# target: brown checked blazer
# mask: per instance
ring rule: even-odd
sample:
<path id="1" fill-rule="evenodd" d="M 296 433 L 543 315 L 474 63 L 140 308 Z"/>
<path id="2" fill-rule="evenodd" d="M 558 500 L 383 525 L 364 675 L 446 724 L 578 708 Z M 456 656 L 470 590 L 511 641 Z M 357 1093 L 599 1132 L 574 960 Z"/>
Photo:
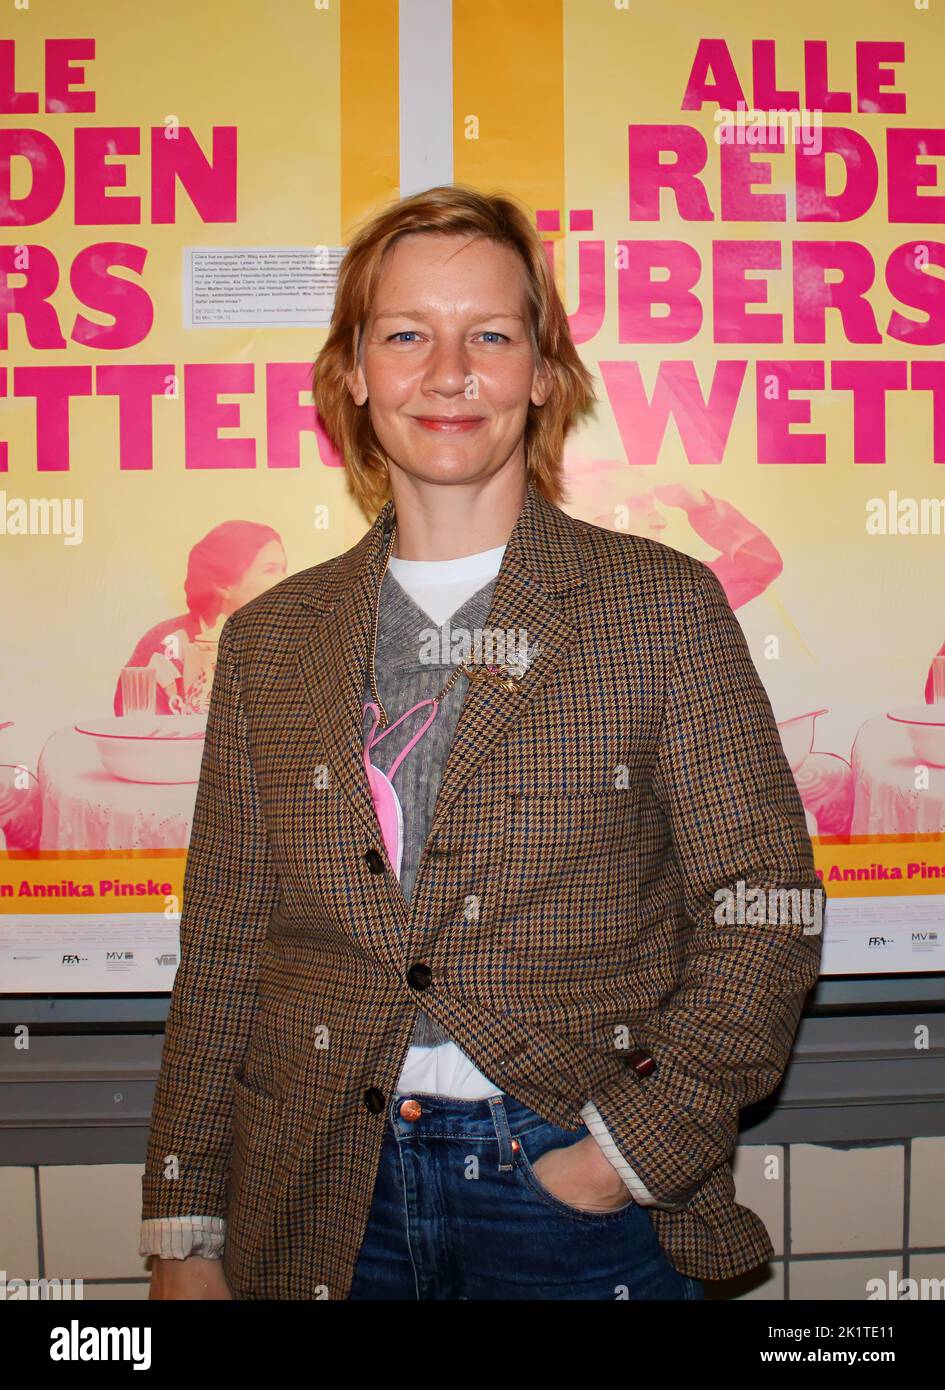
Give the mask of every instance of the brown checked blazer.
<path id="1" fill-rule="evenodd" d="M 646 1209 L 675 1268 L 702 1279 L 736 1276 L 773 1255 L 763 1221 L 735 1201 L 731 1163 L 740 1109 L 774 1091 L 786 1065 L 806 993 L 817 979 L 822 937 L 788 911 L 768 912 L 766 922 L 718 920 L 717 889 L 820 889 L 803 811 L 763 686 L 721 584 L 704 564 L 656 541 L 619 534 L 571 518 L 530 483 L 500 566 L 488 626 L 524 634 L 537 650 L 515 692 L 463 678 L 463 703 L 409 908 L 385 854 L 361 759 L 362 693 L 384 541 L 394 515 L 389 501 L 362 540 L 343 555 L 288 577 L 229 617 L 222 631 L 184 885 L 180 962 L 171 999 L 143 1181 L 143 1217 L 213 1214 L 227 1217 L 224 1270 L 238 1299 L 345 1299 L 368 1216 L 386 1119 L 420 1004 L 495 1084 L 554 1123 L 576 1131 L 583 1103 L 593 1099 L 620 1150 L 655 1198 L 677 1209 Z M 642 1050 L 656 1066 L 634 1067 Z"/>

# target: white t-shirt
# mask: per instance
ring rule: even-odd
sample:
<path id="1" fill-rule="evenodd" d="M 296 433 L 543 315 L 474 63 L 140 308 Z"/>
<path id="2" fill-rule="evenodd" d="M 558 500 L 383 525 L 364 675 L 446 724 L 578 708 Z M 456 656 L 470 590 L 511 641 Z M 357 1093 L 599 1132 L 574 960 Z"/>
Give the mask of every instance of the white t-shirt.
<path id="1" fill-rule="evenodd" d="M 498 574 L 506 544 L 498 547 L 478 553 L 444 561 L 425 561 L 407 560 L 391 556 L 387 567 L 407 593 L 434 621 L 439 628 L 475 593 Z"/>

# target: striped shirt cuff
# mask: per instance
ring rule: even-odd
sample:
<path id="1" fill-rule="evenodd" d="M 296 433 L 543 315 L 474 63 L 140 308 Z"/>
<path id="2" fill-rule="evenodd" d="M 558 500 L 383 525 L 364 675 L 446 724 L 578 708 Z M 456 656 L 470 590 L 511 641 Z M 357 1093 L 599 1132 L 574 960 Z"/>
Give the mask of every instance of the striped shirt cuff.
<path id="1" fill-rule="evenodd" d="M 580 1114 L 582 1119 L 609 1161 L 620 1175 L 637 1203 L 642 1206 L 673 1210 L 679 1209 L 680 1203 L 659 1203 L 649 1192 L 645 1185 L 619 1151 L 608 1129 L 593 1102 L 589 1101 L 581 1108 Z"/>
<path id="2" fill-rule="evenodd" d="M 225 1217 L 205 1215 L 190 1215 L 186 1216 L 144 1219 L 141 1223 L 139 1255 L 155 1255 L 165 1259 L 183 1259 L 194 1255 L 217 1259 L 222 1257 L 225 1234 Z"/>

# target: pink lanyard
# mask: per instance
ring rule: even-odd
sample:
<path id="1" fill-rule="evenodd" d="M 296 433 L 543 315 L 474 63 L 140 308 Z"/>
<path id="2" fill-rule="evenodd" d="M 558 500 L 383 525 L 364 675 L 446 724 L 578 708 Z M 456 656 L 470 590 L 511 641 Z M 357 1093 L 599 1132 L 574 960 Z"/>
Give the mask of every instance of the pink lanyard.
<path id="1" fill-rule="evenodd" d="M 380 714 L 379 706 L 371 700 L 364 703 L 362 715 L 372 708 L 375 715 L 374 723 L 364 742 L 363 760 L 374 806 L 389 860 L 399 880 L 401 871 L 404 833 L 404 822 L 402 806 L 391 779 L 402 761 L 429 727 L 438 712 L 439 700 L 434 697 L 419 702 L 375 736 Z M 434 706 L 430 716 L 395 759 L 387 775 L 370 761 L 370 753 L 378 742 L 418 709 L 428 704 Z"/>

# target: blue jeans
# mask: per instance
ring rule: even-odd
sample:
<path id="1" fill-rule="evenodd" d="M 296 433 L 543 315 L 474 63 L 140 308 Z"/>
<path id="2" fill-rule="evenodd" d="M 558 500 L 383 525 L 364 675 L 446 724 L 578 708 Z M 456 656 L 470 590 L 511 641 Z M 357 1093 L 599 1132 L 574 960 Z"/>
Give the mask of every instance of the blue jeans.
<path id="1" fill-rule="evenodd" d="M 575 1132 L 553 1125 L 507 1094 L 473 1101 L 418 1092 L 398 1094 L 388 1102 L 383 1145 L 371 1207 L 348 1298 L 355 1300 L 667 1300 L 704 1298 L 703 1282 L 675 1271 L 655 1234 L 646 1210 L 633 1201 L 607 1213 L 585 1212 L 558 1199 L 534 1175 L 531 1164 L 548 1149 L 576 1143 L 590 1133 L 585 1125 Z M 406 1098 L 422 1107 L 418 1118 L 408 1119 L 400 1112 Z"/>

